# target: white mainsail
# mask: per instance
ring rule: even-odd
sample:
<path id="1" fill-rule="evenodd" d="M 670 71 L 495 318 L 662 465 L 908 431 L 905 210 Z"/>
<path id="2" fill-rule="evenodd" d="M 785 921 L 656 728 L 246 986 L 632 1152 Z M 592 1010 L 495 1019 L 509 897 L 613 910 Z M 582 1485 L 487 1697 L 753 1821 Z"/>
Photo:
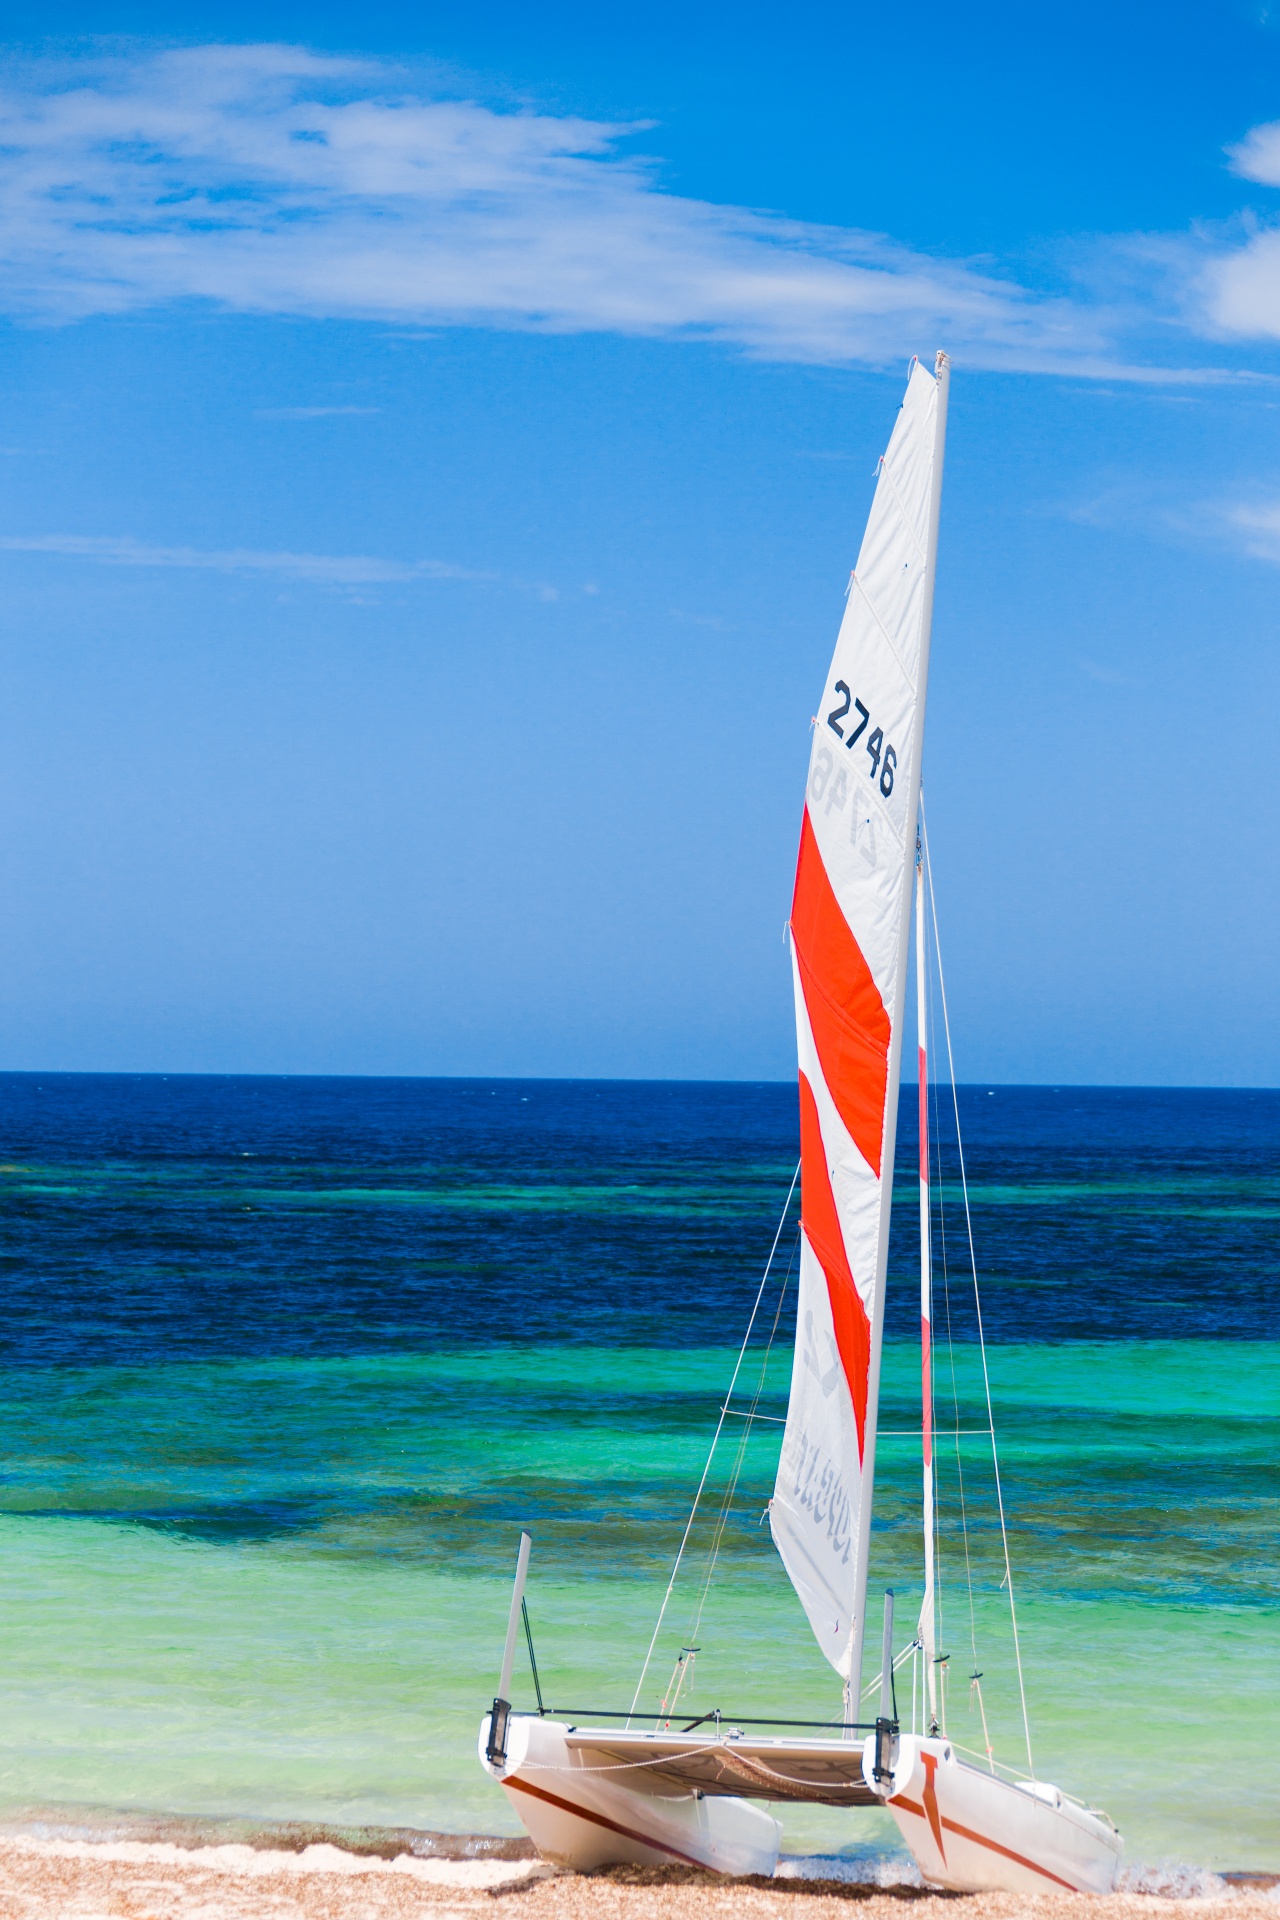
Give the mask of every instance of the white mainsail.
<path id="1" fill-rule="evenodd" d="M 799 1053 L 802 1219 L 797 1335 L 787 1421 L 770 1515 L 773 1538 L 826 1658 L 855 1690 L 861 1661 L 884 1291 L 915 841 L 949 366 L 939 353 L 935 377 L 916 362 L 884 459 L 814 732 L 790 927 Z"/>

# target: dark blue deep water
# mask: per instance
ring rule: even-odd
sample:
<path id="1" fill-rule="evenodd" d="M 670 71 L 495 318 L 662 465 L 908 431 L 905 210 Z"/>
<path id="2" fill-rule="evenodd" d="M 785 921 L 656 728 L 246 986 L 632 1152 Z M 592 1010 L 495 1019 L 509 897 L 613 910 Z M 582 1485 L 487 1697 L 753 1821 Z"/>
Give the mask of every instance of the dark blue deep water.
<path id="1" fill-rule="evenodd" d="M 0 1251 L 5 1287 L 0 1362 L 32 1365 L 245 1355 L 345 1355 L 505 1341 L 673 1346 L 734 1342 L 743 1325 L 795 1163 L 796 1111 L 792 1085 L 3 1074 L 0 1078 Z M 960 1104 L 989 1339 L 1003 1341 L 1162 1337 L 1275 1339 L 1280 1328 L 1280 1092 L 964 1087 Z M 908 1337 L 916 1327 L 914 1095 L 903 1102 L 887 1332 Z M 943 1099 L 937 1138 L 950 1255 L 961 1253 L 956 1151 Z"/>

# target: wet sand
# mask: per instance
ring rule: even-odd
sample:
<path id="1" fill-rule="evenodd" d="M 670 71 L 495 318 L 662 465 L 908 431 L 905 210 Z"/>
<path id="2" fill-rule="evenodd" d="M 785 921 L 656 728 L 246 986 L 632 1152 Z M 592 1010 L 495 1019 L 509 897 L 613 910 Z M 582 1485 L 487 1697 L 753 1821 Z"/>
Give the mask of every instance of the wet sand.
<path id="1" fill-rule="evenodd" d="M 795 1878 L 728 1881 L 686 1870 L 618 1869 L 591 1877 L 560 1873 L 529 1860 L 380 1857 L 321 1844 L 290 1852 L 240 1844 L 186 1847 L 138 1840 L 98 1842 L 13 1836 L 0 1839 L 0 1920 L 258 1920 L 501 1920 L 769 1920 L 1007 1920 L 1042 1915 L 1048 1920 L 1194 1920 L 1210 1913 L 1224 1920 L 1278 1920 L 1280 1885 L 1207 1881 L 1208 1896 L 1174 1898 L 1129 1891 L 1100 1899 L 1088 1896 L 945 1895 L 914 1888 Z"/>

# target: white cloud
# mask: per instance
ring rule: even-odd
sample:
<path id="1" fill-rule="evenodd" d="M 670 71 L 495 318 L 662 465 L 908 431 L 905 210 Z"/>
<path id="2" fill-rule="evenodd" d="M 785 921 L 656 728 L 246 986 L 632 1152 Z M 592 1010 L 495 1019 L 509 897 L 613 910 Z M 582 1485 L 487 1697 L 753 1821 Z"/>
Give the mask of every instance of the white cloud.
<path id="1" fill-rule="evenodd" d="M 1280 499 L 1234 504 L 1218 510 L 1219 519 L 1224 520 L 1237 542 L 1253 557 L 1275 564 L 1280 564 Z"/>
<path id="2" fill-rule="evenodd" d="M 244 312 L 713 338 L 771 357 L 879 364 L 944 343 L 974 364 L 1116 372 L 1106 324 L 1083 305 L 1035 295 L 989 273 L 921 256 L 874 234 L 811 225 L 662 192 L 653 165 L 620 152 L 626 128 L 532 111 L 511 112 L 415 90 L 406 74 L 381 63 L 330 58 L 283 46 L 222 46 L 19 67 L 0 98 L 0 305 L 21 316 L 66 320 L 193 299 Z"/>
<path id="3" fill-rule="evenodd" d="M 235 548 L 222 550 L 152 545 L 132 538 L 50 534 L 23 536 L 0 536 L 0 552 L 42 554 L 126 567 L 193 569 L 230 573 L 255 573 L 337 586 L 402 583 L 436 580 L 484 581 L 493 577 L 434 560 L 403 562 L 359 555 L 329 555 Z"/>
<path id="4" fill-rule="evenodd" d="M 1226 150 L 1234 172 L 1243 177 L 1263 184 L 1280 185 L 1280 122 L 1260 125 L 1250 130 L 1242 141 Z"/>
<path id="5" fill-rule="evenodd" d="M 1280 229 L 1248 212 L 1229 226 L 1216 229 L 1202 228 L 1180 245 L 1175 243 L 1170 257 L 1180 258 L 1185 282 L 1188 317 L 1196 330 L 1221 339 L 1280 340 Z M 1233 173 L 1264 186 L 1280 186 L 1280 121 L 1257 125 L 1226 152 Z"/>
<path id="6" fill-rule="evenodd" d="M 1196 273 L 1192 284 L 1200 299 L 1204 322 L 1217 336 L 1253 339 L 1280 339 L 1280 230 L 1249 223 L 1243 243 L 1222 246 L 1208 257 Z"/>

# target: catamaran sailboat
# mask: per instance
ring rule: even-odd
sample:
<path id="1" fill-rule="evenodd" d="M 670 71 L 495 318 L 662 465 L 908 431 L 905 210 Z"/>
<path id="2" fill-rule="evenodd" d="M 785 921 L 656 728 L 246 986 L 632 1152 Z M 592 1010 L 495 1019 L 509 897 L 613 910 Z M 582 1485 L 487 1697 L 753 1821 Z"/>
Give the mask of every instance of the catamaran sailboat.
<path id="1" fill-rule="evenodd" d="M 801 1225 L 797 1329 L 788 1410 L 770 1514 L 772 1537 L 821 1649 L 845 1686 L 842 1718 L 815 1736 L 802 1721 L 732 1722 L 714 1713 L 678 1731 L 670 1702 L 646 1715 L 637 1700 L 616 1725 L 580 1726 L 603 1715 L 515 1711 L 509 1701 L 531 1541 L 523 1534 L 498 1693 L 480 1728 L 479 1755 L 545 1857 L 584 1871 L 618 1863 L 693 1865 L 733 1875 L 773 1873 L 782 1827 L 758 1801 L 889 1809 L 926 1880 L 948 1888 L 1107 1892 L 1114 1884 L 1122 1841 L 1107 1818 L 1037 1778 L 974 1762 L 948 1737 L 937 1679 L 925 966 L 926 873 L 920 774 L 950 364 L 940 352 L 933 373 L 915 361 L 880 473 L 813 735 L 790 927 L 799 1059 Z M 859 1719 L 890 1208 L 913 894 L 919 1029 L 924 1600 L 908 1653 L 894 1657 L 892 1595 L 885 1596 L 879 1711 L 873 1724 Z M 894 1704 L 894 1668 L 909 1656 L 922 1662 L 928 1720 L 904 1730 Z"/>

